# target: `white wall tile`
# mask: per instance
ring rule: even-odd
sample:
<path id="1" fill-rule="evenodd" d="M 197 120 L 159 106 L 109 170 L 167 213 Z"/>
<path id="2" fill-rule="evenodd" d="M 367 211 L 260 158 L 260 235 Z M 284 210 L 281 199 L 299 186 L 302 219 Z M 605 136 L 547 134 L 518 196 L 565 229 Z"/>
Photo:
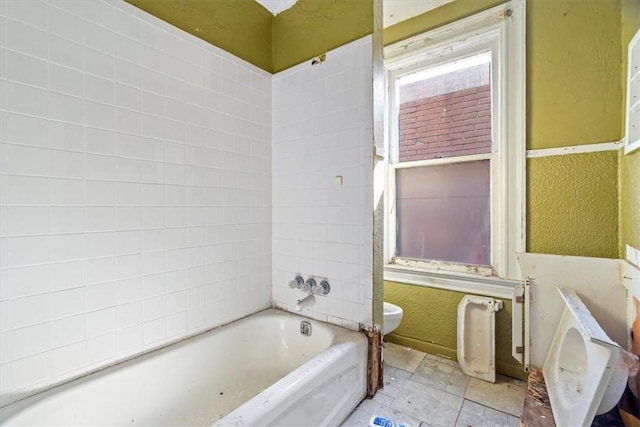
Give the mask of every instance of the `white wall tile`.
<path id="1" fill-rule="evenodd" d="M 10 299 L 19 297 L 47 292 L 49 291 L 49 266 L 46 264 L 18 268 L 14 268 L 3 271 L 2 274 L 3 285 L 0 289 L 0 300 Z"/>
<path id="2" fill-rule="evenodd" d="M 49 121 L 48 125 L 49 147 L 63 150 L 67 150 L 80 152 L 84 152 L 84 130 L 82 126 L 66 123 L 53 121 Z"/>
<path id="3" fill-rule="evenodd" d="M 7 208 L 8 212 L 8 231 L 7 235 L 11 236 L 34 235 L 47 234 L 49 231 L 49 208 L 45 207 L 27 206 L 15 206 Z"/>
<path id="4" fill-rule="evenodd" d="M 43 118 L 33 117 L 16 114 L 2 113 L 3 127 L 0 131 L 4 141 L 13 143 L 44 147 L 48 146 L 47 130 L 48 121 Z"/>
<path id="5" fill-rule="evenodd" d="M 24 266 L 28 265 L 46 263 L 49 259 L 48 236 L 27 236 L 23 237 L 16 237 L 7 239 L 7 250 L 2 251 L 4 255 L 8 255 L 8 259 L 9 267 Z"/>
<path id="6" fill-rule="evenodd" d="M 113 81 L 100 77 L 88 74 L 84 74 L 84 97 L 90 100 L 109 104 L 113 104 L 115 99 L 116 92 L 115 87 L 116 87 Z"/>
<path id="7" fill-rule="evenodd" d="M 8 175 L 2 179 L 6 179 L 6 183 L 8 187 L 8 199 L 2 202 L 14 205 L 46 205 L 49 201 L 49 191 L 54 192 L 50 188 L 50 183 L 49 178 L 43 177 L 24 176 L 16 175 Z"/>
<path id="8" fill-rule="evenodd" d="M 85 275 L 84 261 L 72 261 L 70 262 L 63 262 L 51 264 L 49 269 L 50 277 L 49 281 L 50 291 L 56 291 L 74 288 L 81 286 L 86 282 Z"/>
<path id="9" fill-rule="evenodd" d="M 75 207 L 49 207 L 49 233 L 79 233 L 85 230 L 84 218 L 85 216 L 85 208 L 79 206 Z"/>
<path id="10" fill-rule="evenodd" d="M 142 325 L 137 325 L 132 327 L 120 330 L 117 333 L 117 357 L 123 358 L 133 354 L 139 353 L 143 349 L 142 340 Z"/>
<path id="11" fill-rule="evenodd" d="M 115 307 L 109 308 L 88 313 L 86 317 L 86 334 L 87 338 L 91 338 L 109 333 L 115 331 L 116 319 L 116 311 Z"/>
<path id="12" fill-rule="evenodd" d="M 48 8 L 39 1 L 26 2 L 20 1 L 6 1 L 7 11 L 7 17 L 17 20 L 42 30 L 47 30 L 48 26 Z"/>
<path id="13" fill-rule="evenodd" d="M 51 313 L 51 319 L 53 320 L 73 316 L 81 315 L 86 311 L 85 300 L 85 291 L 84 287 L 80 287 L 51 293 L 50 295 Z"/>
<path id="14" fill-rule="evenodd" d="M 46 294 L 41 294 L 17 299 L 13 301 L 13 306 L 11 312 L 12 316 L 11 323 L 10 322 L 12 328 L 19 328 L 45 322 L 50 320 L 51 314 L 50 295 Z"/>
<path id="15" fill-rule="evenodd" d="M 50 150 L 49 154 L 50 162 L 50 175 L 54 177 L 73 178 L 84 178 L 84 155 L 81 153 L 66 151 L 54 150 Z"/>
<path id="16" fill-rule="evenodd" d="M 42 353 L 32 356 L 17 360 L 11 364 L 13 388 L 17 389 L 26 388 L 40 383 L 51 377 L 52 373 L 50 355 L 47 353 Z"/>
<path id="17" fill-rule="evenodd" d="M 49 238 L 50 251 L 49 260 L 52 262 L 70 261 L 84 258 L 86 252 L 84 234 L 63 234 L 59 235 L 51 235 Z"/>
<path id="18" fill-rule="evenodd" d="M 86 233 L 86 243 L 87 257 L 89 258 L 107 256 L 115 254 L 115 232 L 104 232 L 100 233 Z"/>
<path id="19" fill-rule="evenodd" d="M 116 302 L 116 287 L 115 282 L 110 282 L 106 283 L 88 286 L 86 289 L 86 308 L 88 312 L 115 306 Z"/>
<path id="20" fill-rule="evenodd" d="M 49 8 L 48 11 L 49 24 L 48 29 L 50 33 L 77 42 L 82 42 L 83 38 L 83 31 L 82 33 L 83 24 L 82 19 L 57 7 L 52 7 L 61 5 L 54 2 Z"/>
<path id="21" fill-rule="evenodd" d="M 116 355 L 116 336 L 115 332 L 86 340 L 86 362 L 88 367 L 98 367 L 115 359 Z"/>
<path id="22" fill-rule="evenodd" d="M 295 305 L 297 296 L 288 290 L 287 283 L 296 274 L 327 278 L 333 287 L 329 296 L 317 298 L 316 305 L 302 314 L 315 318 L 328 318 L 330 322 L 352 325 L 367 321 L 372 305 L 361 297 L 359 289 L 371 285 L 371 259 L 363 255 L 371 251 L 372 223 L 363 225 L 362 219 L 372 215 L 371 205 L 359 196 L 372 191 L 370 179 L 363 179 L 372 167 L 372 161 L 362 162 L 360 156 L 361 148 L 371 146 L 371 139 L 358 138 L 360 134 L 371 127 L 372 96 L 370 88 L 371 64 L 359 61 L 364 51 L 371 50 L 371 38 L 367 37 L 327 53 L 327 60 L 320 71 L 305 63 L 273 76 L 273 219 L 272 238 L 273 268 L 272 275 L 274 303 L 289 309 Z M 358 275 L 358 268 L 361 260 L 368 275 Z M 342 177 L 343 185 L 338 187 L 334 184 L 336 175 Z M 299 164 L 309 165 L 305 168 L 290 167 Z"/>
<path id="23" fill-rule="evenodd" d="M 47 32 L 36 29 L 27 24 L 11 19 L 6 20 L 7 28 L 7 47 L 15 51 L 35 56 L 41 58 L 47 58 L 48 48 L 48 36 Z M 40 3 L 31 2 L 33 6 L 39 9 L 46 9 L 46 5 Z M 37 14 L 31 15 L 36 16 Z"/>
<path id="24" fill-rule="evenodd" d="M 115 257 L 106 257 L 102 258 L 94 258 L 86 260 L 85 264 L 86 268 L 86 284 L 95 284 L 114 281 L 116 278 L 116 261 Z"/>
<path id="25" fill-rule="evenodd" d="M 84 371 L 85 361 L 85 345 L 84 341 L 79 343 L 73 344 L 55 349 L 51 351 L 51 363 L 52 375 L 55 377 L 59 377 L 78 374 Z"/>
<path id="26" fill-rule="evenodd" d="M 39 353 L 49 348 L 51 344 L 51 326 L 48 322 L 26 327 L 19 329 L 15 329 L 10 332 L 8 338 L 11 348 L 11 356 L 15 361 L 24 357 Z"/>
<path id="27" fill-rule="evenodd" d="M 46 61 L 41 59 L 11 51 L 6 52 L 7 78 L 13 81 L 46 89 L 48 86 L 48 65 Z"/>
<path id="28" fill-rule="evenodd" d="M 143 343 L 145 347 L 154 346 L 163 343 L 166 339 L 166 317 L 161 317 L 144 323 L 143 324 Z"/>
<path id="29" fill-rule="evenodd" d="M 92 101 L 84 100 L 84 123 L 89 126 L 110 130 L 115 130 L 115 107 Z"/>
<path id="30" fill-rule="evenodd" d="M 110 2 L 0 1 L 10 17 L 1 19 L 7 35 L 0 40 L 0 115 L 1 228 L 0 233 L 0 302 L 2 310 L 0 341 L 12 350 L 0 354 L 0 371 L 11 378 L 2 381 L 3 404 L 31 390 L 97 368 L 262 308 L 269 305 L 270 232 L 256 240 L 253 227 L 271 223 L 270 75 L 118 0 Z M 257 302 L 239 302 L 236 281 L 241 279 Z M 235 226 L 224 245 L 220 230 L 205 231 L 205 224 Z M 265 259 L 253 264 L 249 248 L 260 247 Z M 216 73 L 215 84 L 205 84 L 205 70 Z M 221 209 L 222 196 L 236 204 Z M 247 278 L 261 274 L 266 278 L 259 283 Z M 224 270 L 226 285 L 220 282 Z"/>

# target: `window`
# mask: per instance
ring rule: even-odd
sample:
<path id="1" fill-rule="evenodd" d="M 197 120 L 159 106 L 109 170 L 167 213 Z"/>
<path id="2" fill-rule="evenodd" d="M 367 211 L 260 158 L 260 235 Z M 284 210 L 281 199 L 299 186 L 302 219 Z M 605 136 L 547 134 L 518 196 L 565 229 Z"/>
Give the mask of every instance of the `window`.
<path id="1" fill-rule="evenodd" d="M 393 271 L 413 272 L 419 281 L 436 273 L 440 276 L 519 279 L 515 254 L 524 250 L 524 169 L 525 150 L 524 117 L 524 3 L 513 1 L 472 17 L 385 48 L 388 93 L 388 115 L 385 255 L 387 262 L 385 278 L 393 280 Z"/>

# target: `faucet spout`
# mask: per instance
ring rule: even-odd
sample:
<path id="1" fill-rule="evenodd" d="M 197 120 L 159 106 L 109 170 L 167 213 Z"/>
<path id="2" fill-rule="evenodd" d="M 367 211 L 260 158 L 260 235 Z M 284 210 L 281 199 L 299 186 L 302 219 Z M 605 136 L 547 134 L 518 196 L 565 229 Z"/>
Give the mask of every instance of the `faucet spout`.
<path id="1" fill-rule="evenodd" d="M 315 303 L 315 296 L 313 295 L 308 295 L 308 296 L 302 299 L 297 301 L 295 308 L 297 312 L 300 312 L 305 308 L 313 306 Z"/>

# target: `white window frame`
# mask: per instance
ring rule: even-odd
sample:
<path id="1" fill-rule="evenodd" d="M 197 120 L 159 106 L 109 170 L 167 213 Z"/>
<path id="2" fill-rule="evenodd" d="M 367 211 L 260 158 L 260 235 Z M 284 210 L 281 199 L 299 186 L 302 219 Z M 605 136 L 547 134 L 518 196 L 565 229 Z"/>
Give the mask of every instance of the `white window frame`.
<path id="1" fill-rule="evenodd" d="M 516 258 L 516 253 L 525 251 L 525 172 L 526 150 L 525 116 L 526 112 L 525 59 L 525 0 L 514 0 L 475 15 L 386 47 L 384 51 L 388 95 L 385 146 L 387 157 L 387 179 L 385 185 L 385 279 L 467 292 L 480 292 L 498 297 L 511 298 L 513 288 L 520 283 L 521 275 Z M 460 157 L 458 161 L 491 159 L 491 268 L 443 262 L 396 259 L 395 170 L 399 168 L 451 163 L 452 159 L 432 159 L 401 164 L 397 163 L 397 151 L 389 148 L 397 147 L 398 107 L 395 81 L 400 76 L 488 50 L 492 51 L 492 153 Z"/>

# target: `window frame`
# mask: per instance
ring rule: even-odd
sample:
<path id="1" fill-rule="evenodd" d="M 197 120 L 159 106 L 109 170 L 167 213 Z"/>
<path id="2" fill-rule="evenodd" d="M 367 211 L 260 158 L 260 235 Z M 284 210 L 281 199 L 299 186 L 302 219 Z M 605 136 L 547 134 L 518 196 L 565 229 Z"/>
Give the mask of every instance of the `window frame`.
<path id="1" fill-rule="evenodd" d="M 386 47 L 384 52 L 387 90 L 385 150 L 386 156 L 384 257 L 385 257 L 385 280 L 396 280 L 432 286 L 436 281 L 449 290 L 452 278 L 477 291 L 482 283 L 490 284 L 489 294 L 496 293 L 496 286 L 506 285 L 511 288 L 521 277 L 515 254 L 525 251 L 525 163 L 526 153 L 525 130 L 525 0 L 513 0 L 504 4 L 472 16 Z M 395 171 L 400 168 L 445 164 L 480 159 L 491 159 L 491 249 L 491 268 L 438 261 L 396 258 Z M 477 54 L 491 50 L 492 118 L 492 153 L 398 163 L 398 97 L 396 81 L 400 76 Z"/>

